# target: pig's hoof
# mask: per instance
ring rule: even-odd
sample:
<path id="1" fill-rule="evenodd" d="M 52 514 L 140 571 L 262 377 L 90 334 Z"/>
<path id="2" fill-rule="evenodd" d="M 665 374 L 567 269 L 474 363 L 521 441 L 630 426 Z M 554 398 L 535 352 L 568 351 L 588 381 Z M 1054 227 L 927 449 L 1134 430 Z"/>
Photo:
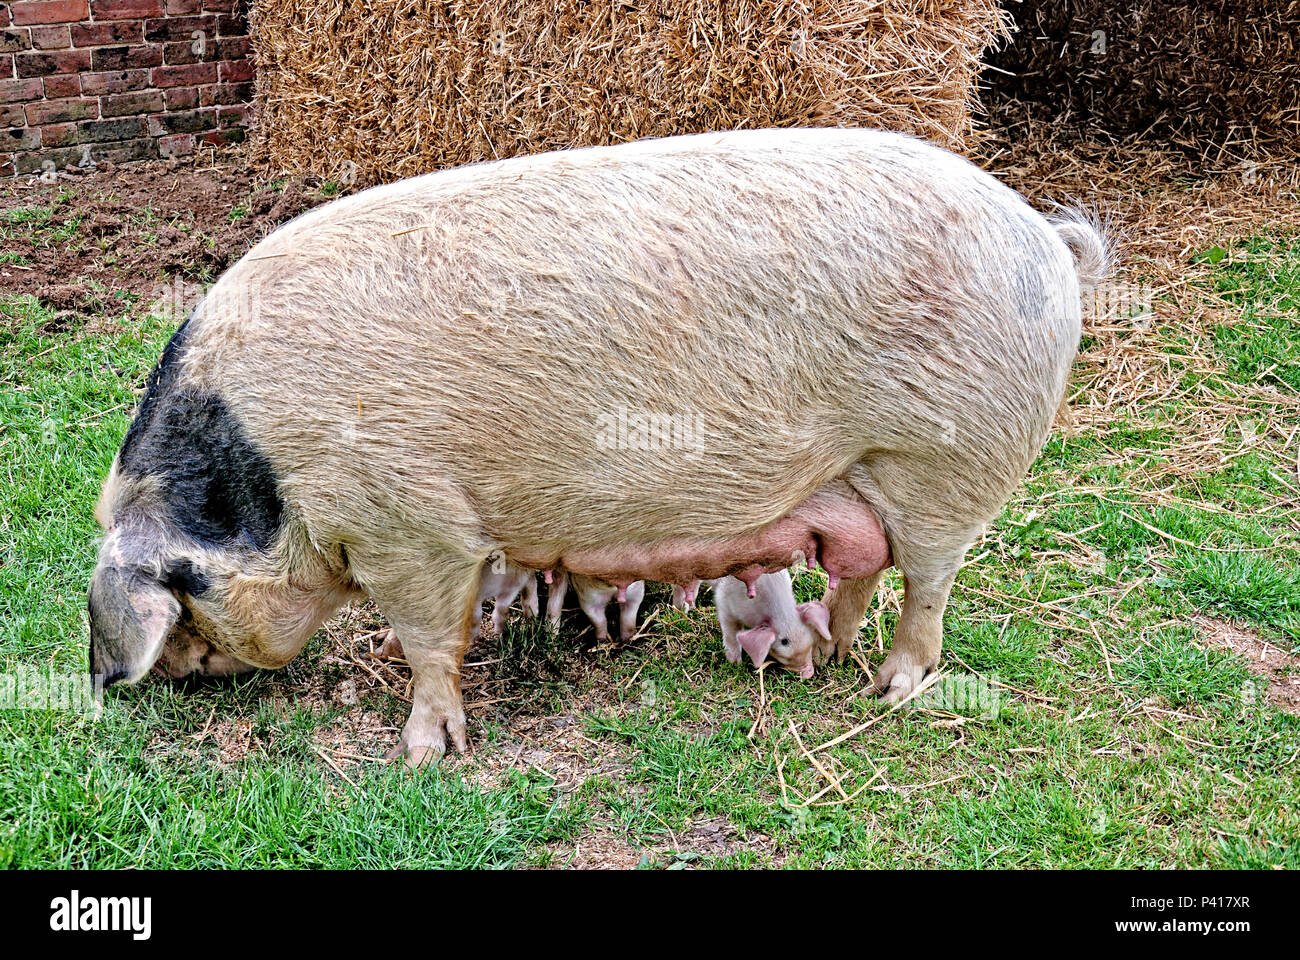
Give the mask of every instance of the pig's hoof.
<path id="1" fill-rule="evenodd" d="M 391 761 L 404 760 L 409 769 L 418 769 L 422 767 L 435 765 L 445 751 L 441 748 L 433 745 L 408 745 L 404 737 L 385 754 L 385 759 Z"/>
<path id="2" fill-rule="evenodd" d="M 385 660 L 396 659 L 405 659 L 404 650 L 400 641 L 391 629 L 387 629 L 377 634 L 375 639 L 381 641 L 379 645 L 371 655 L 377 659 Z"/>
<path id="3" fill-rule="evenodd" d="M 837 644 L 833 641 L 829 641 L 821 637 L 817 637 L 814 649 L 814 662 L 819 665 L 827 663 L 834 657 L 838 661 L 842 661 L 844 654 L 840 652 Z"/>
<path id="4" fill-rule="evenodd" d="M 866 689 L 867 693 L 880 696 L 886 703 L 897 703 L 907 698 L 920 683 L 927 672 L 927 668 L 902 657 L 891 654 L 882 665 Z"/>
<path id="5" fill-rule="evenodd" d="M 409 720 L 398 742 L 386 755 L 386 759 L 392 760 L 405 759 L 407 765 L 414 769 L 436 760 L 445 754 L 449 740 L 461 754 L 468 752 L 465 715 L 458 701 L 455 706 L 442 710 L 435 708 L 420 711 L 420 715 Z"/>

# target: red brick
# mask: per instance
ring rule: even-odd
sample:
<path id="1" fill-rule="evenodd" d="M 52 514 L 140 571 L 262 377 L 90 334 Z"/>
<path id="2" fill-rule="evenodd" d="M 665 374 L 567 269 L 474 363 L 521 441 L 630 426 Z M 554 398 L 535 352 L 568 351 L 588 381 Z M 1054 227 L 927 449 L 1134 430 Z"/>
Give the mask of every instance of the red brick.
<path id="1" fill-rule="evenodd" d="M 192 154 L 195 148 L 195 139 L 193 134 L 179 134 L 159 138 L 157 142 L 160 156 L 166 157 L 177 156 L 186 156 Z"/>
<path id="2" fill-rule="evenodd" d="M 216 109 L 206 108 L 151 116 L 147 119 L 149 134 L 156 137 L 179 133 L 197 133 L 215 128 L 217 124 Z"/>
<path id="3" fill-rule="evenodd" d="M 93 99 L 70 99 L 68 100 L 42 101 L 30 103 L 26 106 L 27 123 L 32 126 L 70 122 L 98 118 L 98 102 Z"/>
<path id="4" fill-rule="evenodd" d="M 20 78 L 45 76 L 53 74 L 69 74 L 82 72 L 90 68 L 91 60 L 90 51 L 72 50 L 45 52 L 31 52 L 15 55 L 15 65 L 17 74 Z"/>
<path id="5" fill-rule="evenodd" d="M 0 4 L 0 27 L 8 27 L 10 24 L 10 15 L 8 9 L 5 5 Z"/>
<path id="6" fill-rule="evenodd" d="M 234 0 L 204 0 L 203 5 L 204 10 L 210 12 L 221 12 L 226 13 L 231 12 L 234 6 Z"/>
<path id="7" fill-rule="evenodd" d="M 0 156 L 0 177 L 6 177 L 13 176 L 16 172 L 16 167 L 12 157 Z"/>
<path id="8" fill-rule="evenodd" d="M 165 107 L 163 91 L 149 90 L 103 97 L 100 101 L 100 112 L 103 117 L 131 116 L 162 111 Z"/>
<path id="9" fill-rule="evenodd" d="M 72 47 L 68 25 L 58 25 L 56 26 L 35 26 L 31 28 L 31 39 L 33 48 L 42 50 L 55 49 L 67 49 Z"/>
<path id="10" fill-rule="evenodd" d="M 71 26 L 71 40 L 76 47 L 86 47 L 119 44 L 140 43 L 143 39 L 143 30 L 142 21 L 121 20 L 89 24 L 79 24 Z"/>
<path id="11" fill-rule="evenodd" d="M 48 76 L 42 79 L 45 99 L 62 99 L 80 96 L 81 92 L 79 75 L 73 74 L 64 75 Z"/>
<path id="12" fill-rule="evenodd" d="M 245 59 L 250 56 L 252 48 L 250 38 L 246 37 L 227 37 L 217 41 L 215 45 L 215 54 L 209 54 L 213 60 L 238 60 Z M 213 48 L 213 44 L 209 43 L 209 48 Z"/>
<path id="13" fill-rule="evenodd" d="M 130 139 L 145 135 L 146 131 L 146 123 L 144 117 L 132 117 L 128 118 L 115 118 L 83 122 L 80 126 L 80 134 L 82 142 L 99 142 Z"/>
<path id="14" fill-rule="evenodd" d="M 21 154 L 16 159 L 17 173 L 32 173 L 69 167 L 79 166 L 84 156 L 84 149 L 76 146 Z"/>
<path id="15" fill-rule="evenodd" d="M 124 70 L 132 68 L 159 66 L 162 62 L 162 50 L 159 45 L 147 45 L 115 46 L 96 47 L 91 50 L 93 69 L 99 71 Z"/>
<path id="16" fill-rule="evenodd" d="M 217 130 L 201 134 L 199 138 L 203 143 L 218 146 L 242 142 L 245 138 L 245 131 L 237 126 L 223 130 Z"/>
<path id="17" fill-rule="evenodd" d="M 13 54 L 0 54 L 0 77 L 7 79 L 13 78 L 14 74 Z"/>
<path id="18" fill-rule="evenodd" d="M 96 152 L 97 159 L 110 161 L 118 163 L 157 158 L 159 153 L 157 140 L 151 139 L 139 139 L 123 143 L 115 143 L 99 148 Z"/>
<path id="19" fill-rule="evenodd" d="M 38 128 L 16 127 L 0 132 L 0 151 L 10 152 L 15 151 L 23 151 L 35 149 L 41 145 L 40 132 Z"/>
<path id="20" fill-rule="evenodd" d="M 217 113 L 219 125 L 224 128 L 235 126 L 243 126 L 248 121 L 252 109 L 249 103 L 231 106 L 224 106 L 219 108 Z"/>
<path id="21" fill-rule="evenodd" d="M 173 17 L 146 20 L 144 26 L 145 39 L 152 42 L 173 41 L 194 41 L 193 33 L 200 32 L 207 37 L 215 37 L 217 33 L 217 18 L 212 15 L 186 17 Z"/>
<path id="22" fill-rule="evenodd" d="M 15 28 L 0 31 L 0 52 L 6 53 L 31 49 L 30 28 Z"/>
<path id="23" fill-rule="evenodd" d="M 249 34 L 249 25 L 246 15 L 242 13 L 221 15 L 217 19 L 217 27 L 218 35 L 223 37 L 232 36 L 244 36 Z"/>
<path id="24" fill-rule="evenodd" d="M 164 63 L 168 65 L 187 64 L 214 60 L 216 51 L 216 41 L 206 40 L 200 47 L 202 54 L 195 51 L 193 42 L 171 42 L 163 44 L 164 56 Z"/>
<path id="25" fill-rule="evenodd" d="M 165 90 L 165 110 L 170 111 L 191 109 L 198 106 L 199 100 L 198 88 L 193 87 L 174 87 Z"/>
<path id="26" fill-rule="evenodd" d="M 37 2 L 17 2 L 9 5 L 13 23 L 17 25 L 67 23 L 88 19 L 89 12 L 86 0 L 37 0 Z"/>
<path id="27" fill-rule="evenodd" d="M 203 5 L 202 0 L 166 0 L 165 7 L 165 11 L 168 16 L 179 16 L 199 14 L 202 10 Z"/>
<path id="28" fill-rule="evenodd" d="M 88 97 L 144 89 L 151 86 L 150 70 L 146 69 L 81 74 L 80 78 L 81 92 Z"/>
<path id="29" fill-rule="evenodd" d="M 219 63 L 219 77 L 221 81 L 238 82 L 252 82 L 254 74 L 252 61 L 242 60 L 240 61 L 230 61 Z"/>
<path id="30" fill-rule="evenodd" d="M 0 80 L 0 103 L 10 103 L 38 99 L 43 96 L 43 87 L 39 79 L 23 79 L 19 80 Z"/>
<path id="31" fill-rule="evenodd" d="M 250 102 L 253 97 L 253 84 L 218 84 L 200 87 L 201 105 L 205 106 L 218 105 L 226 106 Z"/>
<path id="32" fill-rule="evenodd" d="M 164 12 L 162 0 L 90 0 L 95 21 L 145 18 L 162 16 Z"/>
<path id="33" fill-rule="evenodd" d="M 152 71 L 152 82 L 154 86 L 162 88 L 176 86 L 211 83 L 217 79 L 217 71 L 216 64 L 210 62 L 185 65 L 158 67 Z"/>
<path id="34" fill-rule="evenodd" d="M 59 147 L 75 145 L 80 142 L 78 124 L 70 122 L 58 124 L 50 124 L 40 127 L 43 147 Z"/>
<path id="35" fill-rule="evenodd" d="M 9 105 L 7 106 L 0 106 L 0 127 L 8 127 L 17 126 L 25 124 L 25 115 L 24 108 L 20 105 Z"/>

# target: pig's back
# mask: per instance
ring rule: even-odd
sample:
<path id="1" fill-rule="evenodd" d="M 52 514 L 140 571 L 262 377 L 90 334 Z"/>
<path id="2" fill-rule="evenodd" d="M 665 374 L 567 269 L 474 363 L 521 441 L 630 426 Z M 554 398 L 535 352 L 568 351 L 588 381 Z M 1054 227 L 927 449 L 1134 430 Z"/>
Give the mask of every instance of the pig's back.
<path id="1" fill-rule="evenodd" d="M 1070 255 L 1045 221 L 1012 192 L 961 159 L 913 139 L 871 131 L 804 130 L 726 133 L 529 157 L 443 172 L 367 191 L 310 213 L 266 238 L 218 283 L 194 326 L 186 369 L 219 390 L 265 449 L 290 499 L 319 523 L 391 523 L 393 512 L 414 525 L 448 488 L 461 493 L 492 539 L 518 545 L 609 530 L 630 513 L 646 537 L 667 536 L 688 523 L 702 537 L 768 522 L 873 450 L 920 449 L 975 430 L 991 462 L 1033 456 L 1054 407 L 1078 339 L 1078 291 Z M 650 451 L 636 431 L 639 415 L 661 417 Z"/>

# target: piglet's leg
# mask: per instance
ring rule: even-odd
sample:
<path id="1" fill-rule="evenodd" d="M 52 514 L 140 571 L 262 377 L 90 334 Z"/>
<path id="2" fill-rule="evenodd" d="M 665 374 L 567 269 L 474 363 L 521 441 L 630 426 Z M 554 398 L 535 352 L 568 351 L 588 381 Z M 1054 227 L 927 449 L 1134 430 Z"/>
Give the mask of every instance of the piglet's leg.
<path id="1" fill-rule="evenodd" d="M 636 581 L 626 590 L 626 598 L 620 605 L 620 639 L 624 642 L 630 641 L 636 633 L 636 624 L 638 612 L 644 597 L 645 585 L 643 581 Z"/>
<path id="2" fill-rule="evenodd" d="M 547 604 L 547 620 L 557 630 L 561 620 L 564 603 L 567 594 L 569 581 L 568 575 L 562 570 L 557 573 L 553 573 L 548 581 Z"/>
<path id="3" fill-rule="evenodd" d="M 535 574 L 529 572 L 524 583 L 522 605 L 525 616 L 532 618 L 537 617 L 539 612 L 539 599 L 537 583 Z"/>
<path id="4" fill-rule="evenodd" d="M 743 625 L 731 617 L 719 612 L 719 624 L 722 635 L 726 659 L 733 664 L 741 662 L 742 656 L 741 647 L 736 635 Z"/>
<path id="5" fill-rule="evenodd" d="M 600 591 L 586 591 L 581 598 L 581 607 L 594 628 L 597 641 L 602 643 L 608 641 L 607 611 L 608 595 Z"/>
<path id="6" fill-rule="evenodd" d="M 849 653 L 873 598 L 882 575 L 878 573 L 870 577 L 840 580 L 834 589 L 828 592 L 825 601 L 829 609 L 831 640 L 827 641 L 819 637 L 817 641 L 816 659 L 824 661 L 834 654 L 837 660 L 842 661 Z"/>

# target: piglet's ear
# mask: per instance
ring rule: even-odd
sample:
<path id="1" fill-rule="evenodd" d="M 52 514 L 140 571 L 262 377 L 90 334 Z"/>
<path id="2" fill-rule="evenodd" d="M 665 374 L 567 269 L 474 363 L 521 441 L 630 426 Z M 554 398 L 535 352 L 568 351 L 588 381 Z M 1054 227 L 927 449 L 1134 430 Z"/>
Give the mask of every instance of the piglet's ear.
<path id="1" fill-rule="evenodd" d="M 761 668 L 767 657 L 769 651 L 776 639 L 776 632 L 769 626 L 761 626 L 756 628 L 739 631 L 736 635 L 736 639 L 744 650 L 748 653 L 756 667 Z"/>
<path id="2" fill-rule="evenodd" d="M 829 611 L 826 605 L 820 601 L 810 601 L 797 605 L 797 610 L 802 621 L 827 641 L 831 640 L 831 636 L 829 624 Z"/>

